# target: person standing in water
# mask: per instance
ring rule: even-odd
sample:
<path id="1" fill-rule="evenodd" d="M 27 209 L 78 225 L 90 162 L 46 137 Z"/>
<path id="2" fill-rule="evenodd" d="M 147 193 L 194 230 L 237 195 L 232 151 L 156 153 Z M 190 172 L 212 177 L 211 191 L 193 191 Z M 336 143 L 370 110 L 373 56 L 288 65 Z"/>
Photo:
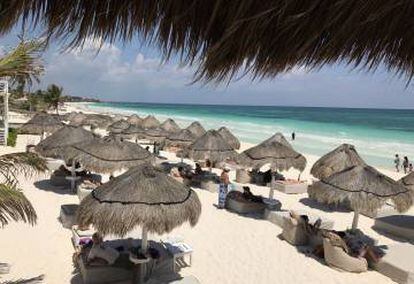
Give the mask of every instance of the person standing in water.
<path id="1" fill-rule="evenodd" d="M 395 154 L 394 164 L 395 164 L 396 171 L 399 172 L 400 164 L 400 159 L 398 154 Z"/>
<path id="2" fill-rule="evenodd" d="M 406 174 L 408 171 L 409 165 L 409 161 L 407 156 L 404 156 L 403 163 L 404 174 Z"/>
<path id="3" fill-rule="evenodd" d="M 296 136 L 295 132 L 292 132 L 291 137 L 292 137 L 292 141 L 294 141 Z"/>
<path id="4" fill-rule="evenodd" d="M 224 168 L 221 174 L 220 179 L 219 191 L 218 200 L 218 207 L 219 209 L 223 209 L 225 206 L 226 197 L 228 192 L 228 187 L 230 183 L 229 177 L 228 172 L 229 174 L 229 170 L 228 168 Z"/>

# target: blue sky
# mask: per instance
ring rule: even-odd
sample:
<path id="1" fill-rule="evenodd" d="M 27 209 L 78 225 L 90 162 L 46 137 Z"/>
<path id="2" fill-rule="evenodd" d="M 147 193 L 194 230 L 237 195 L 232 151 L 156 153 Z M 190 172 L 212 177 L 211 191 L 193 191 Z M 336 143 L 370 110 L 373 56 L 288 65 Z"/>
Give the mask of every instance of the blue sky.
<path id="1" fill-rule="evenodd" d="M 161 64 L 161 58 L 156 48 L 143 47 L 137 40 L 129 44 L 104 44 L 97 54 L 98 43 L 90 41 L 82 50 L 62 52 L 60 46 L 56 44 L 51 45 L 44 56 L 46 71 L 38 87 L 45 87 L 49 84 L 55 83 L 63 86 L 66 93 L 70 95 L 90 97 L 108 101 L 214 104 L 263 105 L 345 107 L 390 108 L 414 108 L 413 84 L 407 86 L 404 78 L 400 79 L 382 69 L 373 74 L 338 65 L 326 67 L 317 72 L 308 72 L 303 68 L 299 67 L 295 70 L 272 79 L 253 82 L 247 77 L 232 82 L 228 85 L 200 84 L 191 84 L 194 68 L 181 66 L 175 61 Z M 14 31 L 2 38 L 1 46 L 6 47 L 16 43 L 18 33 Z"/>

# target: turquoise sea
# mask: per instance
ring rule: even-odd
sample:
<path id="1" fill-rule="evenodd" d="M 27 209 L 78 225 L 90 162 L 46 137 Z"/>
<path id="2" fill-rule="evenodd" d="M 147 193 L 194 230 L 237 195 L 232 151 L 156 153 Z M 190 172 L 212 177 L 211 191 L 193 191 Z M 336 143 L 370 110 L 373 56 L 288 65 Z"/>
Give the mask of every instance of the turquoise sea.
<path id="1" fill-rule="evenodd" d="M 367 109 L 303 107 L 251 106 L 205 105 L 122 103 L 91 103 L 86 106 L 92 110 L 130 114 L 135 113 L 142 116 L 152 114 L 161 120 L 170 117 L 175 119 L 179 125 L 183 127 L 195 120 L 199 120 L 206 129 L 217 128 L 224 125 L 230 129 L 241 141 L 253 143 L 260 142 L 277 132 L 281 132 L 289 138 L 292 132 L 296 132 L 296 140 L 292 143 L 297 150 L 307 154 L 322 155 L 333 149 L 342 143 L 354 144 L 359 152 L 367 162 L 375 166 L 385 168 L 392 168 L 393 157 L 396 153 L 414 159 L 414 110 Z"/>

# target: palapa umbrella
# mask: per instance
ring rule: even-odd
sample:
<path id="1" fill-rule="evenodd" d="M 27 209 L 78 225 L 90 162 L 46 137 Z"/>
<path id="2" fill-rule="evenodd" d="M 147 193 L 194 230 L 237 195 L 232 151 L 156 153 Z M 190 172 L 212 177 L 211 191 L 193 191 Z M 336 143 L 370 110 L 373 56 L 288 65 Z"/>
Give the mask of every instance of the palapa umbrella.
<path id="1" fill-rule="evenodd" d="M 127 123 L 128 121 L 131 125 L 140 126 L 141 126 L 142 122 L 143 119 L 138 116 L 139 115 L 134 114 L 132 115 L 127 118 Z"/>
<path id="2" fill-rule="evenodd" d="M 410 79 L 414 73 L 414 57 L 411 47 L 413 43 L 411 21 L 414 15 L 412 0 L 382 1 L 349 0 L 289 1 L 284 0 L 258 1 L 215 1 L 126 1 L 124 6 L 117 1 L 105 1 L 105 5 L 100 5 L 103 0 L 53 1 L 22 0 L 4 1 L 1 7 L 0 31 L 4 34 L 14 28 L 17 23 L 25 23 L 27 27 L 32 23 L 35 28 L 44 28 L 46 34 L 52 38 L 71 39 L 68 43 L 73 47 L 81 46 L 88 38 L 101 38 L 103 42 L 129 42 L 134 37 L 141 37 L 146 44 L 156 43 L 167 59 L 178 53 L 185 63 L 190 65 L 199 62 L 198 77 L 210 80 L 225 81 L 234 76 L 249 71 L 253 74 L 252 78 L 274 77 L 300 66 L 310 69 L 318 69 L 328 64 L 339 62 L 374 71 L 380 65 L 385 64 L 385 69 Z M 108 22 L 104 19 L 115 19 Z"/>
<path id="3" fill-rule="evenodd" d="M 277 133 L 270 138 L 257 145 L 242 152 L 238 157 L 238 164 L 247 167 L 251 167 L 257 169 L 265 165 L 270 164 L 271 171 L 281 171 L 288 170 L 293 167 L 301 172 L 305 169 L 307 161 L 303 155 L 295 151 L 293 148 L 281 134 Z M 274 175 L 272 175 L 272 181 L 270 187 L 269 198 L 273 198 L 273 189 L 272 185 L 274 182 Z M 298 178 L 300 180 L 300 173 Z"/>
<path id="4" fill-rule="evenodd" d="M 99 114 L 87 114 L 85 119 L 83 120 L 81 124 L 84 125 L 89 125 L 93 127 L 102 128 L 100 129 L 105 129 L 110 125 L 114 122 L 113 121 L 111 117 L 107 115 Z"/>
<path id="5" fill-rule="evenodd" d="M 198 121 L 194 121 L 196 122 L 191 123 L 186 129 L 193 133 L 196 137 L 200 137 L 206 133 L 206 131 L 202 125 Z"/>
<path id="6" fill-rule="evenodd" d="M 170 133 L 162 128 L 158 127 L 156 128 L 152 128 L 145 130 L 145 139 L 147 139 L 151 141 L 152 142 L 163 143 L 165 139 Z"/>
<path id="7" fill-rule="evenodd" d="M 74 113 L 74 114 L 70 116 L 69 122 L 70 120 L 70 125 L 77 126 L 82 126 L 83 122 L 83 121 L 87 119 L 87 115 L 81 112 L 77 113 Z"/>
<path id="8" fill-rule="evenodd" d="M 167 131 L 168 132 L 172 133 L 179 132 L 181 129 L 173 119 L 169 118 L 168 119 L 164 121 L 161 125 L 161 128 Z"/>
<path id="9" fill-rule="evenodd" d="M 147 232 L 162 234 L 168 233 L 177 227 L 188 221 L 191 225 L 195 227 L 201 213 L 201 204 L 196 193 L 190 188 L 167 175 L 163 171 L 148 164 L 144 164 L 133 168 L 99 187 L 81 201 L 78 211 L 78 220 L 81 225 L 88 225 L 93 224 L 94 228 L 101 233 L 123 236 L 137 227 L 142 227 L 142 249 L 145 253 L 147 247 Z"/>
<path id="10" fill-rule="evenodd" d="M 188 151 L 188 155 L 191 159 L 196 160 L 205 160 L 207 159 L 214 163 L 222 162 L 228 159 L 236 159 L 237 154 L 234 150 L 223 138 L 216 130 L 210 130 L 196 140 L 190 145 L 186 151 Z"/>
<path id="11" fill-rule="evenodd" d="M 319 179 L 323 179 L 328 177 L 333 174 L 354 166 L 362 166 L 367 164 L 364 161 L 359 155 L 356 150 L 354 146 L 349 144 L 342 144 L 337 148 L 321 157 L 318 161 L 316 161 L 311 170 L 311 174 L 315 177 Z"/>
<path id="12" fill-rule="evenodd" d="M 399 180 L 399 182 L 403 184 L 403 186 L 404 186 L 409 189 L 413 191 L 414 193 L 414 172 L 412 172 L 410 173 Z"/>
<path id="13" fill-rule="evenodd" d="M 320 202 L 331 204 L 338 204 L 345 201 L 349 202 L 350 206 L 354 212 L 354 217 L 351 229 L 355 230 L 358 224 L 359 212 L 362 210 L 372 212 L 382 207 L 386 201 L 391 200 L 399 212 L 407 211 L 413 205 L 412 191 L 406 188 L 401 184 L 386 176 L 379 172 L 375 169 L 367 165 L 358 165 L 346 169 L 340 172 L 335 173 L 326 178 L 314 183 L 309 187 L 308 192 Z"/>
<path id="14" fill-rule="evenodd" d="M 118 121 L 117 121 L 108 126 L 107 131 L 111 133 L 118 134 L 122 133 L 122 132 L 130 127 L 130 123 L 125 120 L 120 120 Z"/>
<path id="15" fill-rule="evenodd" d="M 143 128 L 148 129 L 152 128 L 156 128 L 160 126 L 160 122 L 153 116 L 151 115 L 149 115 L 143 119 L 141 125 Z"/>
<path id="16" fill-rule="evenodd" d="M 23 134 L 28 134 L 41 135 L 43 139 L 44 133 L 52 133 L 63 127 L 63 124 L 57 116 L 44 113 L 37 113 L 34 117 L 24 124 L 19 128 L 19 132 Z"/>
<path id="17" fill-rule="evenodd" d="M 45 157 L 61 159 L 64 157 L 64 151 L 69 147 L 75 144 L 83 142 L 91 142 L 95 137 L 92 132 L 86 130 L 80 127 L 66 125 L 61 128 L 45 139 L 38 144 L 35 149 L 38 153 Z"/>
<path id="18" fill-rule="evenodd" d="M 270 164 L 272 169 L 280 171 L 288 170 L 292 167 L 302 172 L 306 166 L 306 158 L 302 155 L 294 150 L 291 146 L 281 134 L 277 134 L 257 145 L 244 151 L 238 158 L 239 163 L 245 166 L 255 168 L 259 168 L 267 164 Z"/>
<path id="19" fill-rule="evenodd" d="M 193 133 L 186 129 L 182 129 L 181 131 L 170 134 L 167 138 L 165 142 L 167 147 L 175 147 L 183 149 L 187 147 L 193 143 L 196 139 L 196 137 Z"/>
<path id="20" fill-rule="evenodd" d="M 150 162 L 150 163 L 154 161 L 153 155 L 137 144 L 122 140 L 113 136 L 108 136 L 103 138 L 97 139 L 92 142 L 85 142 L 74 145 L 68 148 L 65 152 L 65 160 L 74 160 L 80 163 L 85 168 L 92 171 L 111 174 L 116 171 L 133 167 L 143 163 Z"/>
<path id="21" fill-rule="evenodd" d="M 233 135 L 230 131 L 230 130 L 225 127 L 221 127 L 218 131 L 219 133 L 223 138 L 223 139 L 229 143 L 229 145 L 233 147 L 233 149 L 238 150 L 240 147 L 240 142 L 237 137 Z"/>
<path id="22" fill-rule="evenodd" d="M 127 128 L 120 133 L 123 138 L 130 139 L 144 139 L 145 137 L 145 132 L 146 130 L 139 126 L 132 124 Z"/>

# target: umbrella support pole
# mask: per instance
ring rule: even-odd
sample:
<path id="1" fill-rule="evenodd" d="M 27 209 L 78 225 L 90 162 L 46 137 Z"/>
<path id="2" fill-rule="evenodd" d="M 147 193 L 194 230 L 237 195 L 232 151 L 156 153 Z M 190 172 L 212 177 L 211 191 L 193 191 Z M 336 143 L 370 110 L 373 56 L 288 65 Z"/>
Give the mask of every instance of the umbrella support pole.
<path id="1" fill-rule="evenodd" d="M 72 192 L 76 193 L 75 192 L 75 188 L 76 182 L 75 178 L 76 178 L 75 166 L 75 162 L 73 160 L 71 168 L 71 178 L 72 176 L 71 183 L 71 188 Z"/>
<path id="2" fill-rule="evenodd" d="M 352 225 L 352 231 L 355 231 L 357 229 L 358 225 L 359 215 L 359 211 L 354 211 L 354 215 Z"/>
<path id="3" fill-rule="evenodd" d="M 145 254 L 147 252 L 148 246 L 148 233 L 146 228 L 143 228 L 142 231 L 142 236 L 141 249 L 143 254 Z"/>
<path id="4" fill-rule="evenodd" d="M 274 190 L 273 186 L 275 182 L 275 177 L 273 173 L 272 174 L 270 185 L 269 194 L 269 199 L 273 199 L 274 197 Z"/>

